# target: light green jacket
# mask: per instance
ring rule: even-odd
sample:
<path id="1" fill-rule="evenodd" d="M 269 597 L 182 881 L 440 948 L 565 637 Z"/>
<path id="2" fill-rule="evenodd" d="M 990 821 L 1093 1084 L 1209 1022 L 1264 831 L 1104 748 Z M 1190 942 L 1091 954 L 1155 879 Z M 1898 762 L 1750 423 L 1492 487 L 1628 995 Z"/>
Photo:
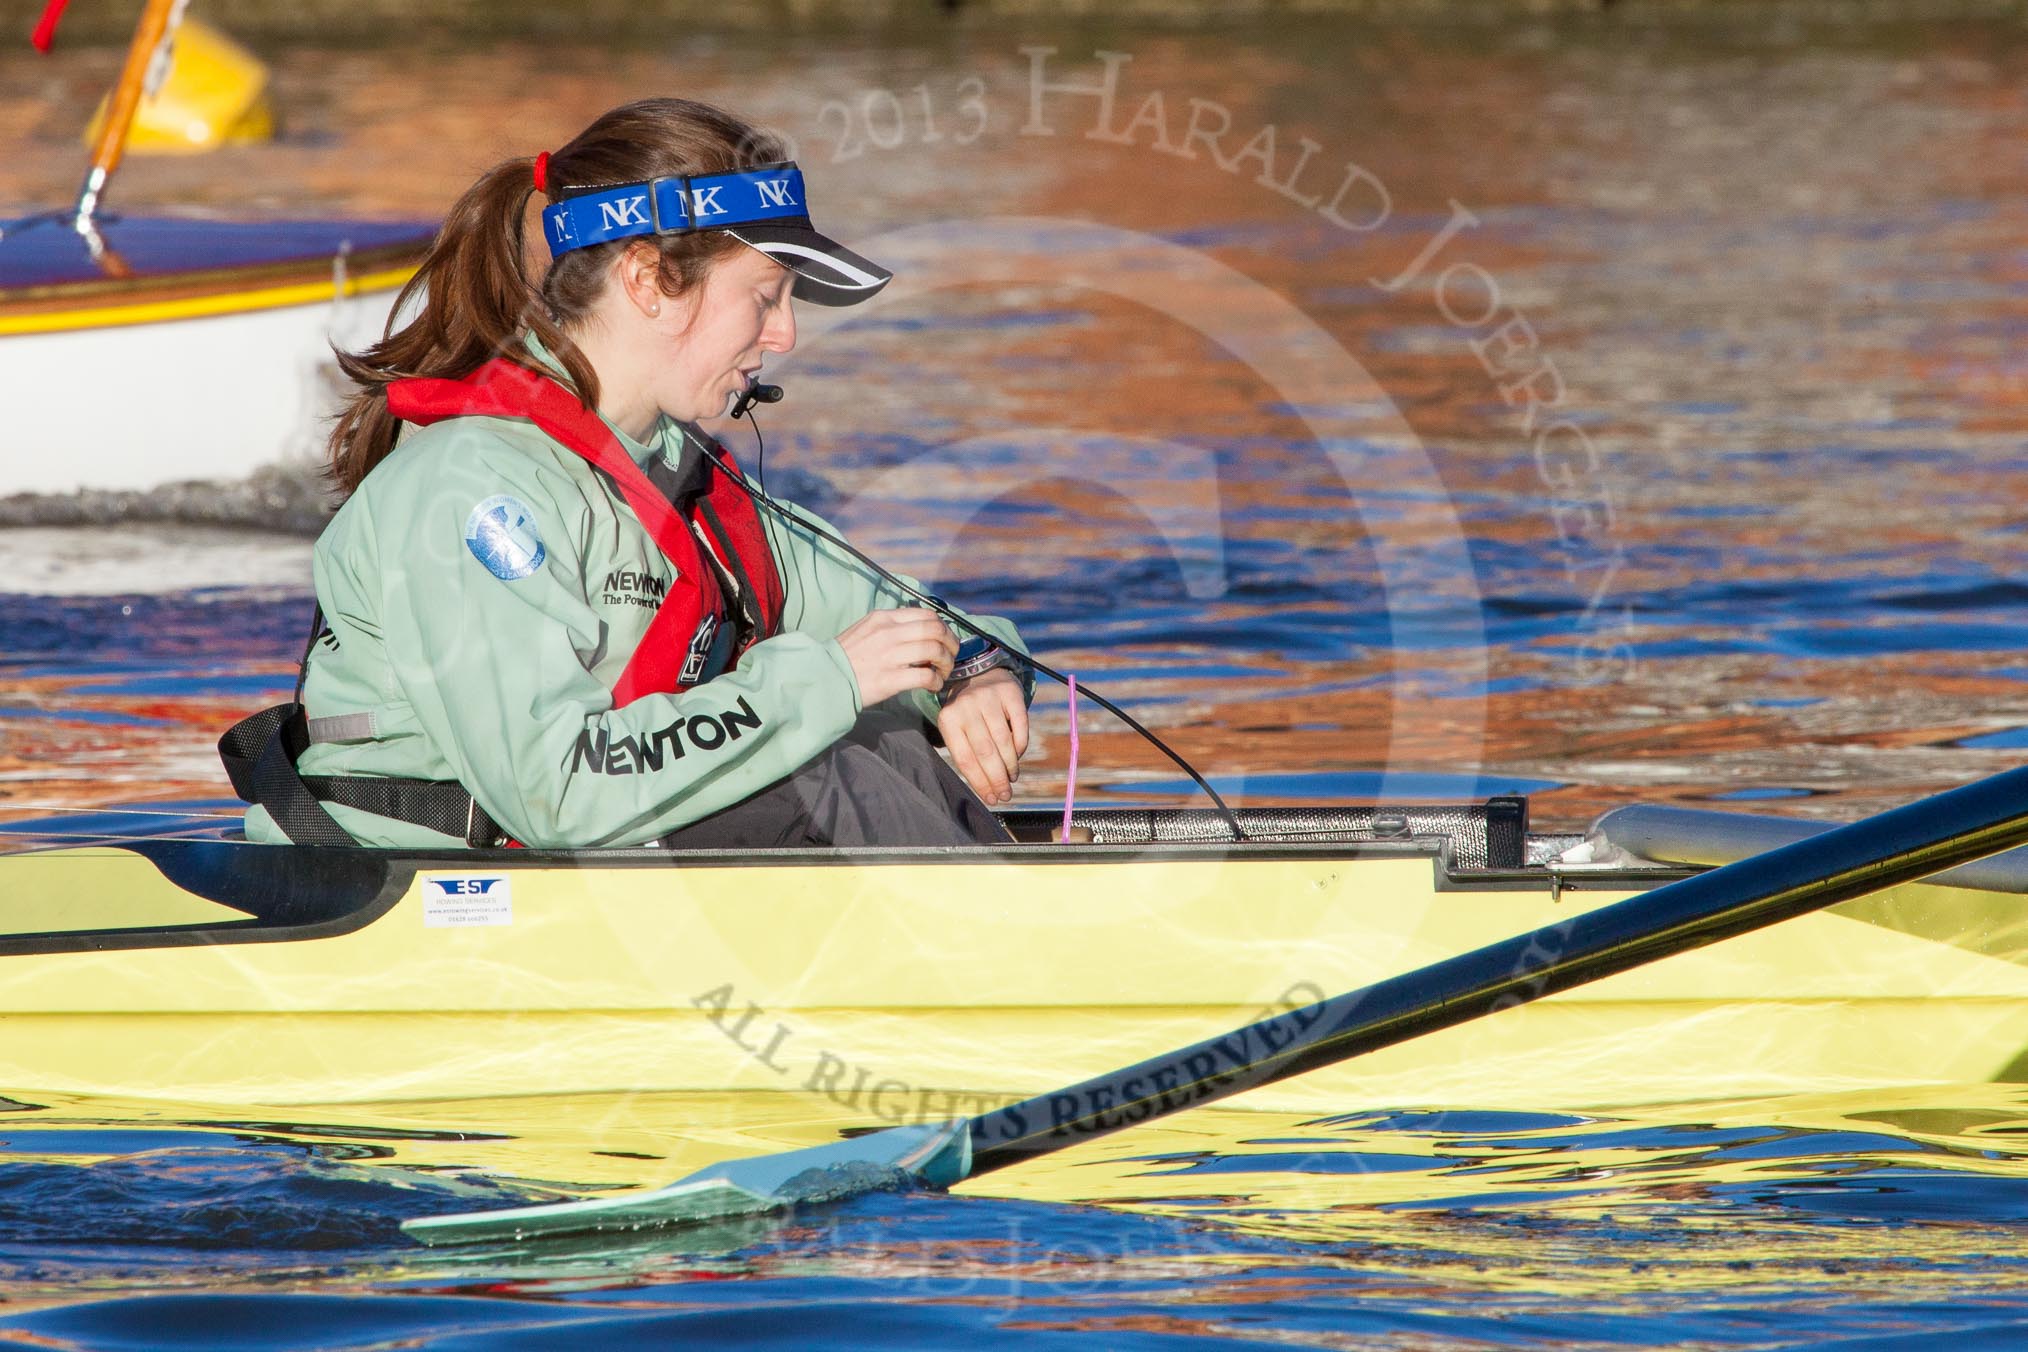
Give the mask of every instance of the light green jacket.
<path id="1" fill-rule="evenodd" d="M 304 701 L 318 736 L 299 761 L 301 774 L 391 776 L 460 782 L 513 838 L 534 847 L 638 845 L 722 809 L 783 778 L 847 732 L 860 712 L 857 682 L 836 636 L 871 610 L 902 605 L 906 599 L 818 534 L 819 518 L 790 526 L 761 508 L 786 596 L 781 633 L 749 648 L 733 669 L 677 695 L 652 694 L 615 710 L 610 696 L 674 571 L 616 489 L 586 461 L 523 420 L 460 416 L 409 432 L 336 514 L 314 548 L 314 582 L 330 631 L 309 654 Z M 330 812 L 360 843 L 392 847 L 462 847 L 462 839 L 335 805 Z M 666 420 L 646 447 L 613 430 L 638 463 L 679 450 L 683 429 Z M 249 839 L 279 843 L 283 836 L 261 807 L 246 816 Z M 1007 621 L 983 616 L 974 621 L 1004 645 L 1025 652 Z M 938 705 L 926 691 L 905 699 L 930 721 Z M 502 547 L 499 521 L 528 518 Z"/>

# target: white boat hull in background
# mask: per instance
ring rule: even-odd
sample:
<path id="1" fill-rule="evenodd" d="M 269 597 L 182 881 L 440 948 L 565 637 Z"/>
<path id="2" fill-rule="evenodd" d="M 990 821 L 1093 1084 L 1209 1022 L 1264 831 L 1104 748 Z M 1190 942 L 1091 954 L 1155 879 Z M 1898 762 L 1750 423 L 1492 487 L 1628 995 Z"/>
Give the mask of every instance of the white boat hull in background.
<path id="1" fill-rule="evenodd" d="M 180 480 L 238 480 L 268 465 L 315 463 L 344 388 L 332 347 L 357 350 L 380 338 L 395 293 L 390 290 L 307 304 L 155 322 L 0 337 L 0 378 L 8 413 L 0 434 L 0 493 L 66 493 L 89 489 L 144 490 Z"/>
<path id="2" fill-rule="evenodd" d="M 269 465 L 312 466 L 346 388 L 333 349 L 362 350 L 383 335 L 393 305 L 435 235 L 430 224 L 311 220 L 238 222 L 166 217 L 110 217 L 95 236 L 81 236 L 62 221 L 37 216 L 0 229 L 0 391 L 7 413 L 0 425 L 0 496 L 98 490 L 144 492 L 172 483 L 240 480 Z"/>

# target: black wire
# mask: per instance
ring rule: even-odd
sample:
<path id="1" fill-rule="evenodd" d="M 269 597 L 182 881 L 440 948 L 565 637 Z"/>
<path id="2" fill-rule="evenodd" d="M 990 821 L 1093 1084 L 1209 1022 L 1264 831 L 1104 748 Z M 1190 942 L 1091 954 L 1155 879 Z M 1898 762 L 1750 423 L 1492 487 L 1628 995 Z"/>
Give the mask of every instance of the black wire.
<path id="1" fill-rule="evenodd" d="M 764 471 L 765 455 L 765 443 L 756 419 L 753 414 L 753 407 L 750 403 L 744 412 L 756 439 L 756 471 L 755 475 L 756 485 L 765 494 L 765 475 Z"/>
<path id="2" fill-rule="evenodd" d="M 842 548 L 882 580 L 968 634 L 999 646 L 1000 641 L 938 599 L 909 585 L 840 536 L 824 529 L 765 492 L 764 485 L 749 483 L 706 446 L 703 454 L 757 503 L 766 507 L 780 518 Z M 1078 692 L 1114 715 L 1176 764 L 1209 797 L 1238 842 L 1250 839 L 1231 809 L 1201 773 L 1163 740 L 1112 701 L 1094 691 L 1087 683 L 1079 682 Z M 1029 654 L 1009 652 L 1020 663 L 1067 686 L 1070 678 Z M 759 442 L 759 429 L 750 407 L 745 414 Z"/>

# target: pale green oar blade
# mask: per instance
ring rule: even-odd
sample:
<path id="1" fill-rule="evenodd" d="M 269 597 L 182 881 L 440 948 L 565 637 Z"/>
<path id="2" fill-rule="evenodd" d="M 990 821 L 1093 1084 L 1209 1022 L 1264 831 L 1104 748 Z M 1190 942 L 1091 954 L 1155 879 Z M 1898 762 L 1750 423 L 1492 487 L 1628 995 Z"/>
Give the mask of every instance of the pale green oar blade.
<path id="1" fill-rule="evenodd" d="M 970 1135 L 967 1122 L 893 1128 L 832 1144 L 708 1166 L 664 1188 L 585 1201 L 412 1219 L 402 1224 L 405 1233 L 428 1245 L 444 1245 L 598 1231 L 631 1231 L 653 1226 L 696 1223 L 775 1210 L 801 1202 L 828 1201 L 890 1187 L 903 1180 L 943 1187 L 965 1178 L 970 1168 Z"/>

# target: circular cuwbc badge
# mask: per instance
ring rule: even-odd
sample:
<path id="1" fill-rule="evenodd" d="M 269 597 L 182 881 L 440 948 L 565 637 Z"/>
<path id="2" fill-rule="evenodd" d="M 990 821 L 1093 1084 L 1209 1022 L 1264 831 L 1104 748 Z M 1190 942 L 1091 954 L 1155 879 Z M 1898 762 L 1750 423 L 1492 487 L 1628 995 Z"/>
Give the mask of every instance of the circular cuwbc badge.
<path id="1" fill-rule="evenodd" d="M 510 495 L 494 495 L 474 506 L 465 526 L 464 539 L 473 555 L 497 578 L 510 581 L 528 577 L 540 568 L 546 558 L 546 548 L 531 510 L 517 498 Z"/>

